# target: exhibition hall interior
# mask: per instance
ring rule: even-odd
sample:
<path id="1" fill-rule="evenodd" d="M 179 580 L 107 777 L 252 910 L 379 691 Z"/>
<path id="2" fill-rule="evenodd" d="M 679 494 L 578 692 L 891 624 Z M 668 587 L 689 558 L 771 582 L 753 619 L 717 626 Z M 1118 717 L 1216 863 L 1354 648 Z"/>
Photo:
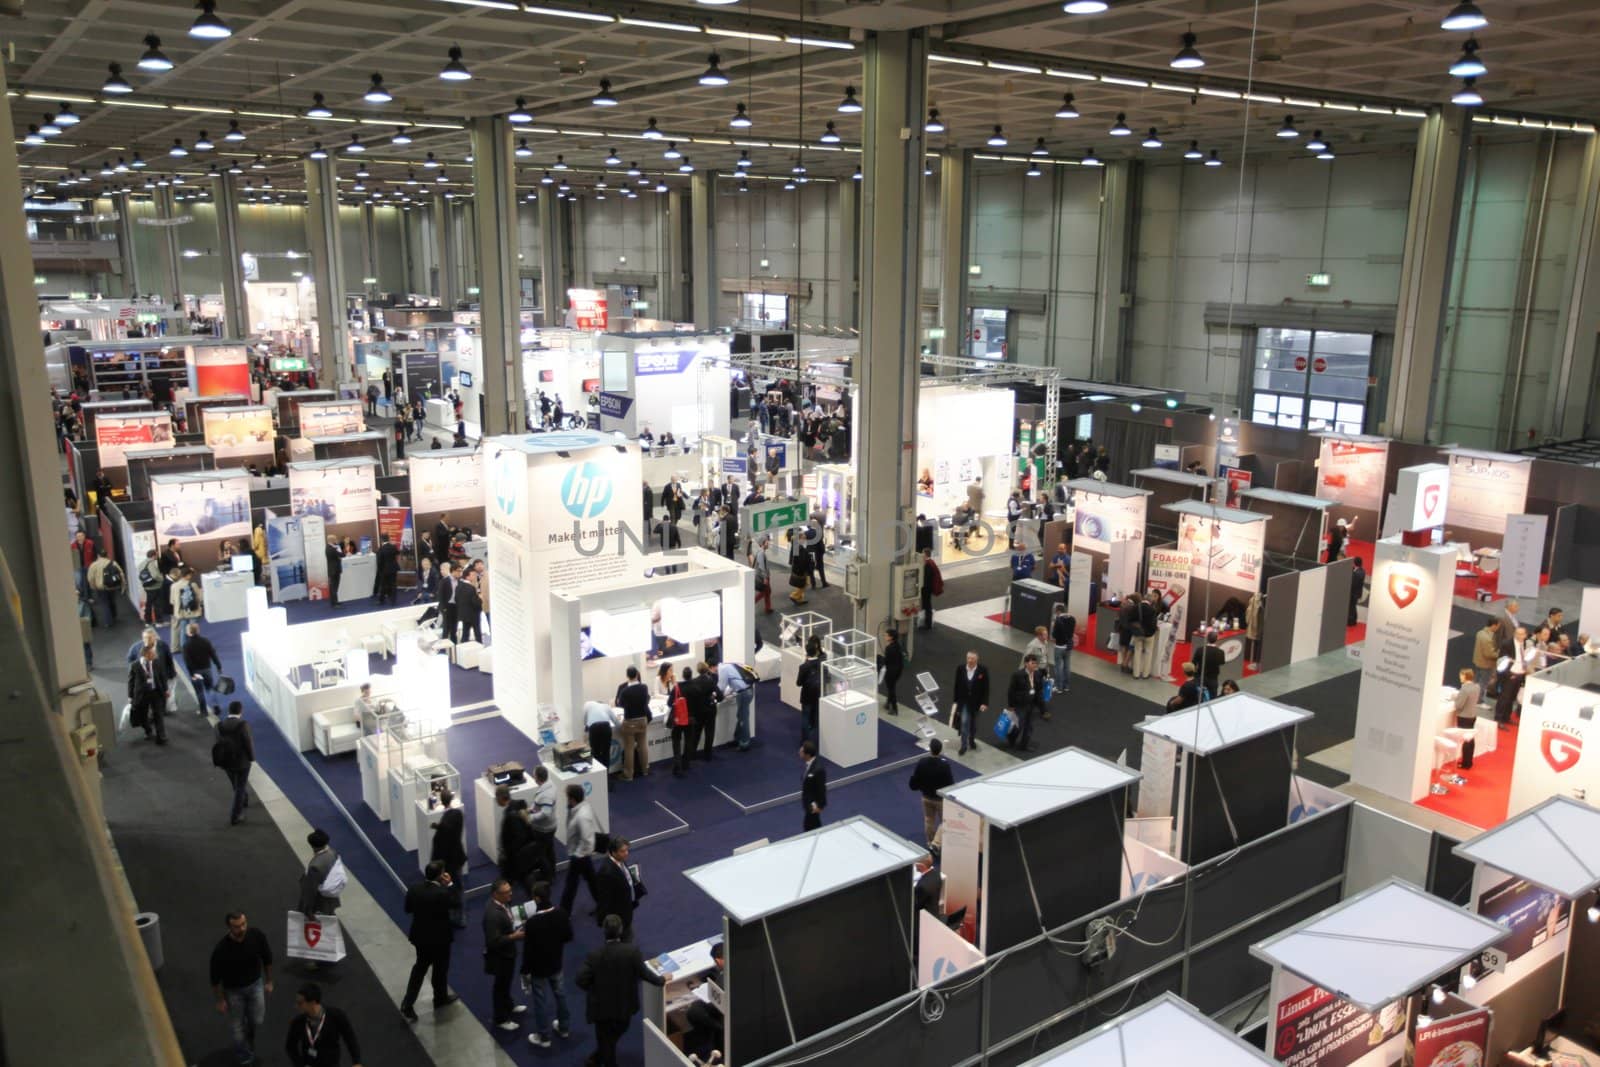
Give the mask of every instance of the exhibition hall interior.
<path id="1" fill-rule="evenodd" d="M 1587 0 L 605 0 L 19 0 L 4 7 L 0 157 L 0 466 L 5 718 L 0 774 L 19 795 L 0 919 L 0 1061 L 127 1066 L 705 1067 L 1289 1065 L 1293 1067 L 1580 1067 L 1600 1062 L 1600 8 Z"/>

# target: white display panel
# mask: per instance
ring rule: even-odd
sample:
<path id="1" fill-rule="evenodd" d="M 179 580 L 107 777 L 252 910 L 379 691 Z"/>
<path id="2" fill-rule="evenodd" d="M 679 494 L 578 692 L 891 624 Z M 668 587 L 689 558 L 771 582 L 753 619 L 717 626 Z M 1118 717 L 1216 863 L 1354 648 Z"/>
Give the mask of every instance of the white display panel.
<path id="1" fill-rule="evenodd" d="M 1450 481 L 1448 521 L 1452 526 L 1487 532 L 1497 532 L 1503 529 L 1505 516 L 1523 513 L 1526 509 L 1531 462 L 1527 457 L 1487 452 L 1459 451 L 1449 456 Z"/>
<path id="2" fill-rule="evenodd" d="M 164 544 L 170 539 L 178 539 L 190 564 L 200 570 L 211 570 L 222 540 L 232 540 L 237 548 L 248 551 L 252 531 L 249 492 L 249 475 L 242 470 L 158 474 L 151 479 L 151 504 L 157 543 Z"/>
<path id="3" fill-rule="evenodd" d="M 1243 522 L 1219 521 L 1205 515 L 1180 513 L 1178 517 L 1178 551 L 1189 553 L 1192 578 L 1248 593 L 1259 592 L 1265 548 L 1266 521 Z"/>
<path id="4" fill-rule="evenodd" d="M 167 412 L 106 412 L 98 414 L 94 421 L 94 432 L 99 466 L 116 488 L 126 489 L 127 485 L 126 451 L 131 448 L 171 447 L 173 440 L 171 417 Z"/>
<path id="5" fill-rule="evenodd" d="M 363 404 L 359 401 L 329 401 L 300 404 L 298 408 L 300 435 L 307 439 L 364 432 L 366 428 L 364 421 Z"/>
<path id="6" fill-rule="evenodd" d="M 1445 521 L 1448 512 L 1453 522 L 1453 484 L 1451 480 L 1451 468 L 1441 464 L 1420 464 L 1398 471 L 1395 496 L 1385 522 L 1385 529 L 1400 532 L 1423 530 L 1441 526 Z"/>
<path id="7" fill-rule="evenodd" d="M 377 502 L 375 491 L 375 462 L 369 459 L 343 459 L 289 464 L 290 514 L 303 520 L 314 517 L 321 521 L 324 537 L 331 536 L 344 540 L 376 542 Z M 307 564 L 314 569 L 317 561 L 324 560 L 325 553 L 308 551 Z M 307 541 L 309 547 L 311 534 L 307 529 Z"/>
<path id="8" fill-rule="evenodd" d="M 1543 683 L 1536 674 L 1526 684 L 1523 695 L 1523 718 L 1518 732 L 1508 815 L 1516 815 L 1555 795 L 1592 801 L 1600 795 L 1600 694 L 1577 688 Z"/>
<path id="9" fill-rule="evenodd" d="M 1144 493 L 1128 496 L 1117 496 L 1093 493 L 1085 490 L 1076 490 L 1072 547 L 1109 554 L 1111 542 L 1131 541 L 1135 547 L 1142 547 L 1147 516 L 1148 496 Z"/>
<path id="10" fill-rule="evenodd" d="M 201 419 L 205 444 L 212 448 L 217 461 L 260 459 L 270 463 L 274 453 L 275 430 L 269 407 L 208 407 L 201 410 Z"/>
<path id="11" fill-rule="evenodd" d="M 1504 516 L 1505 525 L 1497 583 L 1497 592 L 1504 596 L 1538 597 L 1540 593 L 1544 548 L 1548 517 L 1544 515 L 1513 515 Z"/>
<path id="12" fill-rule="evenodd" d="M 947 514 L 968 501 L 968 486 L 982 476 L 984 458 L 1011 457 L 1016 395 L 1009 389 L 926 385 L 919 391 L 917 403 L 917 510 L 932 515 Z M 983 513 L 991 515 L 1004 514 L 1009 487 L 984 483 Z"/>
<path id="13" fill-rule="evenodd" d="M 1388 458 L 1389 445 L 1387 441 L 1347 439 L 1324 437 L 1321 442 L 1315 495 L 1324 499 L 1337 501 L 1348 506 L 1377 511 L 1381 510 Z"/>
<path id="14" fill-rule="evenodd" d="M 1433 754 L 1432 730 L 1444 668 L 1457 552 L 1454 548 L 1410 548 L 1392 538 L 1376 544 L 1359 694 L 1352 781 L 1410 803 L 1427 794 Z"/>

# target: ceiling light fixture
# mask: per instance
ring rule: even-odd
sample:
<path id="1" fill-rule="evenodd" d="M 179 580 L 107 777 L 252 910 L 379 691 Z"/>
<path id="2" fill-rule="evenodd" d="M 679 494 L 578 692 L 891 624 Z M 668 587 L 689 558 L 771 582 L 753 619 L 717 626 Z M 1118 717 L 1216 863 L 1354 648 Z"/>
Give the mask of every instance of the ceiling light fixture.
<path id="1" fill-rule="evenodd" d="M 1327 146 L 1323 139 L 1321 130 L 1315 130 L 1311 139 L 1305 144 L 1305 148 L 1309 151 L 1314 152 L 1320 152 Z"/>
<path id="2" fill-rule="evenodd" d="M 742 169 L 751 167 L 754 164 L 749 155 L 748 150 L 741 150 L 740 158 L 735 163 L 736 168 Z"/>
<path id="3" fill-rule="evenodd" d="M 699 78 L 699 85 L 710 87 L 722 87 L 729 84 L 729 78 L 720 68 L 720 56 L 716 53 L 711 53 L 708 58 L 708 68 Z"/>
<path id="4" fill-rule="evenodd" d="M 29 124 L 27 132 L 23 140 L 26 145 L 34 146 L 38 146 L 46 144 L 46 139 L 39 131 L 37 125 Z"/>
<path id="5" fill-rule="evenodd" d="M 626 172 L 628 176 L 636 178 L 640 177 L 642 173 L 636 161 L 630 165 Z"/>
<path id="6" fill-rule="evenodd" d="M 241 129 L 237 120 L 229 120 L 229 130 L 224 135 L 223 139 L 228 142 L 237 143 L 246 140 L 246 135 Z"/>
<path id="7" fill-rule="evenodd" d="M 308 154 L 308 158 L 315 160 L 327 160 L 328 154 L 322 146 L 320 142 L 315 142 L 313 149 Z"/>
<path id="8" fill-rule="evenodd" d="M 618 106 L 618 102 L 611 92 L 611 83 L 609 79 L 602 78 L 599 83 L 599 90 L 591 100 L 592 106 L 601 107 L 613 107 Z"/>
<path id="9" fill-rule="evenodd" d="M 859 166 L 858 166 L 852 175 L 852 180 L 857 181 L 863 180 L 863 173 Z"/>
<path id="10" fill-rule="evenodd" d="M 1335 154 L 1331 145 L 1325 143 L 1316 155 L 1317 160 L 1330 161 L 1335 158 Z"/>
<path id="11" fill-rule="evenodd" d="M 1148 132 L 1146 137 L 1142 142 L 1142 147 L 1149 149 L 1159 149 L 1163 147 L 1163 143 L 1159 137 L 1158 132 L 1156 127 L 1151 127 Z"/>
<path id="12" fill-rule="evenodd" d="M 729 124 L 730 128 L 745 129 L 750 128 L 753 124 L 753 122 L 747 113 L 746 106 L 743 102 L 736 103 L 736 110 L 734 116 L 730 119 Z"/>
<path id="13" fill-rule="evenodd" d="M 236 161 L 232 161 L 227 168 L 227 173 L 235 175 L 243 174 L 243 167 Z"/>
<path id="14" fill-rule="evenodd" d="M 1299 131 L 1295 128 L 1292 115 L 1285 116 L 1284 122 L 1275 135 L 1282 140 L 1294 139 L 1299 137 Z"/>
<path id="15" fill-rule="evenodd" d="M 657 122 L 654 117 L 650 117 L 647 121 L 647 125 L 641 132 L 640 136 L 645 139 L 649 139 L 654 140 L 663 138 L 663 135 L 657 126 Z"/>
<path id="16" fill-rule="evenodd" d="M 398 146 L 402 146 L 411 144 L 413 140 L 412 138 L 404 127 L 397 127 L 396 132 L 391 139 L 391 145 Z"/>
<path id="17" fill-rule="evenodd" d="M 520 158 L 530 158 L 534 154 L 532 150 L 529 146 L 526 138 L 522 138 L 514 150 L 514 154 Z"/>
<path id="18" fill-rule="evenodd" d="M 174 139 L 173 145 L 169 151 L 169 155 L 173 157 L 184 157 L 188 155 L 188 151 L 183 145 L 180 139 Z"/>
<path id="19" fill-rule="evenodd" d="M 1048 155 L 1048 150 L 1042 137 L 1036 139 L 1036 142 L 1031 151 L 1031 155 L 1036 156 L 1044 156 Z"/>
<path id="20" fill-rule="evenodd" d="M 63 102 L 60 106 L 60 110 L 56 115 L 54 119 L 55 123 L 61 127 L 67 127 L 76 125 L 82 120 L 72 111 L 67 103 Z"/>
<path id="21" fill-rule="evenodd" d="M 364 179 L 370 177 L 370 170 L 363 160 L 362 162 L 358 162 L 357 168 L 354 173 L 356 177 Z"/>
<path id="22" fill-rule="evenodd" d="M 1109 5 L 1108 0 L 1064 0 L 1063 10 L 1066 14 L 1075 15 L 1097 14 L 1108 10 Z"/>
<path id="23" fill-rule="evenodd" d="M 127 95 L 134 91 L 132 86 L 122 77 L 120 64 L 112 62 L 108 66 L 108 75 L 102 86 L 101 93 L 108 95 Z"/>
<path id="24" fill-rule="evenodd" d="M 1170 68 L 1184 70 L 1197 69 L 1205 66 L 1205 60 L 1196 49 L 1197 37 L 1193 32 L 1185 32 L 1181 38 L 1182 46 L 1169 63 Z"/>
<path id="25" fill-rule="evenodd" d="M 847 85 L 843 99 L 837 107 L 838 113 L 853 114 L 860 113 L 863 109 L 862 105 L 857 98 L 855 87 Z"/>
<path id="26" fill-rule="evenodd" d="M 1080 117 L 1080 113 L 1075 106 L 1074 94 L 1066 93 L 1063 97 L 1063 102 L 1061 106 L 1055 113 L 1056 119 L 1075 119 Z"/>
<path id="27" fill-rule="evenodd" d="M 327 119 L 332 117 L 332 110 L 327 107 L 322 92 L 313 93 L 313 105 L 306 112 L 306 117 L 314 119 Z"/>
<path id="28" fill-rule="evenodd" d="M 679 172 L 684 173 L 692 173 L 694 168 L 689 160 L 686 157 L 680 164 L 678 168 Z"/>
<path id="29" fill-rule="evenodd" d="M 370 85 L 362 98 L 369 103 L 376 104 L 384 104 L 392 101 L 393 97 L 384 86 L 381 73 L 374 72 L 370 77 Z"/>
<path id="30" fill-rule="evenodd" d="M 423 165 L 425 169 L 437 169 L 440 165 L 433 152 L 429 151 L 426 155 Z"/>
<path id="31" fill-rule="evenodd" d="M 53 116 L 47 113 L 39 127 L 40 133 L 49 139 L 60 135 L 62 129 L 54 123 Z"/>
<path id="32" fill-rule="evenodd" d="M 836 130 L 834 121 L 826 121 L 826 126 L 825 130 L 819 139 L 821 143 L 830 144 L 836 144 L 841 142 L 841 138 Z"/>
<path id="33" fill-rule="evenodd" d="M 1218 150 L 1212 149 L 1209 156 L 1203 164 L 1207 167 L 1221 167 L 1223 164 L 1218 154 Z"/>
<path id="34" fill-rule="evenodd" d="M 215 145 L 208 137 L 206 131 L 201 130 L 198 137 L 193 146 L 195 151 L 210 151 L 214 149 Z"/>
<path id="35" fill-rule="evenodd" d="M 1460 0 L 1441 22 L 1441 28 L 1450 31 L 1475 31 L 1488 25 L 1488 20 L 1473 0 Z"/>
<path id="36" fill-rule="evenodd" d="M 548 170 L 543 173 L 543 174 L 539 182 L 544 185 L 550 185 L 554 184 L 554 179 Z"/>
<path id="37" fill-rule="evenodd" d="M 675 141 L 669 141 L 666 148 L 663 153 L 663 158 L 671 160 L 681 158 L 682 153 L 678 149 Z"/>
<path id="38" fill-rule="evenodd" d="M 614 147 L 609 150 L 604 162 L 608 166 L 619 166 L 622 162 L 620 158 L 617 154 Z"/>
<path id="39" fill-rule="evenodd" d="M 1004 135 L 1003 130 L 1001 125 L 997 124 L 993 126 L 993 133 L 987 138 L 986 143 L 989 147 L 1004 147 L 1008 144 L 1008 140 Z"/>
<path id="40" fill-rule="evenodd" d="M 1483 106 L 1484 100 L 1475 87 L 1476 79 L 1469 77 L 1463 79 L 1461 86 L 1452 97 L 1452 103 L 1466 107 Z"/>
<path id="41" fill-rule="evenodd" d="M 1184 159 L 1193 161 L 1203 159 L 1203 154 L 1198 146 L 1198 142 L 1192 140 L 1189 147 L 1183 154 Z"/>
<path id="42" fill-rule="evenodd" d="M 1030 178 L 1042 176 L 1042 171 L 1036 162 L 1031 162 L 1025 172 L 1025 176 Z"/>
<path id="43" fill-rule="evenodd" d="M 144 169 L 147 165 L 138 151 L 133 152 L 133 158 L 130 163 L 130 169 Z"/>
<path id="44" fill-rule="evenodd" d="M 188 32 L 191 37 L 212 40 L 226 39 L 232 35 L 231 29 L 215 12 L 215 0 L 199 0 L 196 6 L 200 9 L 200 13 L 191 25 Z"/>
<path id="45" fill-rule="evenodd" d="M 508 122 L 519 125 L 528 124 L 533 121 L 533 115 L 527 110 L 525 98 L 519 96 L 516 99 L 514 108 L 506 115 Z"/>
<path id="46" fill-rule="evenodd" d="M 365 145 L 360 142 L 358 135 L 352 133 L 350 143 L 345 146 L 344 150 L 346 153 L 355 154 L 364 153 L 366 149 Z"/>
<path id="47" fill-rule="evenodd" d="M 1132 131 L 1127 125 L 1125 119 L 1125 113 L 1118 112 L 1114 125 L 1108 129 L 1108 135 L 1120 137 L 1131 135 Z"/>
<path id="48" fill-rule="evenodd" d="M 552 169 L 559 171 L 563 171 L 569 169 L 568 165 L 564 161 L 564 156 L 559 154 L 558 154 Z"/>
<path id="49" fill-rule="evenodd" d="M 119 157 L 116 165 L 114 168 L 115 173 L 120 174 L 128 173 L 130 169 L 126 162 L 124 157 Z"/>
<path id="50" fill-rule="evenodd" d="M 1461 56 L 1449 67 L 1449 74 L 1453 77 L 1479 77 L 1487 73 L 1487 67 L 1478 55 L 1479 45 L 1475 37 L 1471 37 L 1463 44 Z"/>
<path id="51" fill-rule="evenodd" d="M 471 79 L 471 74 L 462 61 L 463 51 L 458 45 L 452 45 L 447 52 L 447 62 L 439 73 L 440 79 L 448 81 L 465 81 Z"/>
<path id="52" fill-rule="evenodd" d="M 925 132 L 933 134 L 941 134 L 946 132 L 947 128 L 940 117 L 940 113 L 938 108 L 930 108 L 927 120 L 925 124 Z"/>
<path id="53" fill-rule="evenodd" d="M 1081 162 L 1082 166 L 1097 167 L 1102 166 L 1102 162 L 1096 155 L 1093 149 L 1089 148 L 1086 152 Z"/>
<path id="54" fill-rule="evenodd" d="M 144 39 L 146 49 L 139 59 L 137 65 L 139 69 L 154 72 L 164 72 L 173 69 L 174 64 L 160 49 L 161 42 L 159 37 L 153 34 L 148 34 Z"/>

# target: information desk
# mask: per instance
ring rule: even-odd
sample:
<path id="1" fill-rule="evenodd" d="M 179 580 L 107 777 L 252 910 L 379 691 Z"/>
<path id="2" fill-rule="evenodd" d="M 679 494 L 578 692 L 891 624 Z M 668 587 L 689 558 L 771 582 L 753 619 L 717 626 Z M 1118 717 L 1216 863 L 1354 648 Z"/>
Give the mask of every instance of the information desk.
<path id="1" fill-rule="evenodd" d="M 723 938 L 719 935 L 648 959 L 646 964 L 652 972 L 666 980 L 664 986 L 641 982 L 641 1001 L 644 1017 L 653 1021 L 669 1036 L 686 1032 L 688 1028 L 685 1018 L 688 1007 L 699 998 L 695 988 L 705 982 L 705 976 L 715 971 L 715 963 L 710 954 L 711 947 Z M 713 1003 L 720 1001 L 719 991 L 712 991 Z"/>
<path id="2" fill-rule="evenodd" d="M 1050 628 L 1055 604 L 1064 603 L 1062 588 L 1044 581 L 1030 578 L 1013 581 L 1010 588 L 1010 624 L 1012 628 L 1031 634 L 1039 626 Z"/>
<path id="3" fill-rule="evenodd" d="M 255 585 L 252 572 L 215 571 L 202 574 L 202 597 L 204 616 L 208 623 L 231 621 L 246 618 L 247 591 Z"/>
<path id="4" fill-rule="evenodd" d="M 500 829 L 503 823 L 505 810 L 495 802 L 496 787 L 480 773 L 474 778 L 476 838 L 478 848 L 495 861 L 498 856 Z M 512 800 L 520 799 L 528 802 L 531 808 L 533 795 L 537 788 L 530 769 L 523 782 L 510 788 Z M 565 820 L 558 820 L 557 836 L 564 839 Z M 565 801 L 558 798 L 558 811 Z"/>

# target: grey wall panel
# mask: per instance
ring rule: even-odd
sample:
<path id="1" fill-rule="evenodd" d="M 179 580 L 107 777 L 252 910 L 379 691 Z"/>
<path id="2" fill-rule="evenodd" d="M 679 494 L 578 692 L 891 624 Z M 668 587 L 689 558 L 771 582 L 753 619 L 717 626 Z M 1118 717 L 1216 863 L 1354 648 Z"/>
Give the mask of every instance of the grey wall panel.
<path id="1" fill-rule="evenodd" d="M 1291 661 L 1295 614 L 1299 609 L 1297 600 L 1299 579 L 1299 573 L 1287 573 L 1268 579 L 1266 605 L 1263 619 L 1260 670 L 1267 671 L 1288 665 Z"/>
<path id="2" fill-rule="evenodd" d="M 1319 653 L 1326 653 L 1343 647 L 1346 638 L 1350 593 L 1354 571 L 1354 559 L 1344 558 L 1325 567 L 1326 579 Z"/>

